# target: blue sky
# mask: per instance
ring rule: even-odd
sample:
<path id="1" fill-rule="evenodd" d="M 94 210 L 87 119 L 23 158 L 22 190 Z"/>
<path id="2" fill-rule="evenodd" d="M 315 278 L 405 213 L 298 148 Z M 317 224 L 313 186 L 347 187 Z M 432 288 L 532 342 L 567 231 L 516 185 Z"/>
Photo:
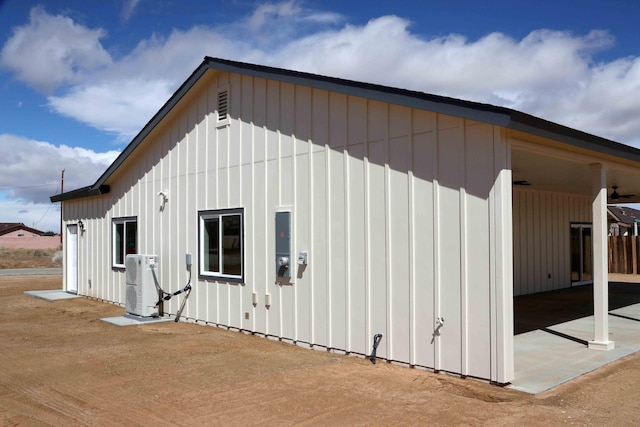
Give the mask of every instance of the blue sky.
<path id="1" fill-rule="evenodd" d="M 58 191 L 61 171 L 65 169 L 65 191 L 92 184 L 121 150 L 207 55 L 383 84 L 506 106 L 640 148 L 640 2 L 633 0 L 603 0 L 505 1 L 499 0 L 349 1 L 289 0 L 283 1 L 87 0 L 0 0 L 0 148 L 5 155 L 0 158 L 0 222 L 20 222 L 45 230 L 58 231 L 59 206 L 48 203 L 48 197 Z"/>

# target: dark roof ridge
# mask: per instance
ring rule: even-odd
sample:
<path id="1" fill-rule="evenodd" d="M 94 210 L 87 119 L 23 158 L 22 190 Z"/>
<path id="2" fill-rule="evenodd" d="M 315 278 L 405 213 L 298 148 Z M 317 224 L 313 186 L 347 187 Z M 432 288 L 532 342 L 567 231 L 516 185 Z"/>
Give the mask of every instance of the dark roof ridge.
<path id="1" fill-rule="evenodd" d="M 305 79 L 311 79 L 328 83 L 348 86 L 375 91 L 401 94 L 411 96 L 424 98 L 440 102 L 449 102 L 453 104 L 460 105 L 466 104 L 470 107 L 492 111 L 501 112 L 516 111 L 505 107 L 484 103 L 428 93 L 420 91 L 379 84 L 323 75 L 307 72 L 242 62 L 225 59 L 206 56 L 205 62 L 218 65 L 223 64 L 233 67 L 241 67 L 247 70 L 252 70 L 259 74 L 274 74 Z"/>

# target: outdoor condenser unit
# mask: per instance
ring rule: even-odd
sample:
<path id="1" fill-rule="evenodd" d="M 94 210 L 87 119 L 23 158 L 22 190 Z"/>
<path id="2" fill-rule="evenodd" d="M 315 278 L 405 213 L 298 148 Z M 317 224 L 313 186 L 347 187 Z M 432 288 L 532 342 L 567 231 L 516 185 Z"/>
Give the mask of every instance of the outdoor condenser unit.
<path id="1" fill-rule="evenodd" d="M 154 317 L 159 315 L 158 308 L 155 306 L 158 300 L 158 292 L 155 285 L 153 267 L 157 272 L 158 264 L 156 255 L 131 254 L 126 256 L 125 266 L 126 268 L 126 287 L 125 306 L 126 312 L 134 315 L 146 317 Z"/>

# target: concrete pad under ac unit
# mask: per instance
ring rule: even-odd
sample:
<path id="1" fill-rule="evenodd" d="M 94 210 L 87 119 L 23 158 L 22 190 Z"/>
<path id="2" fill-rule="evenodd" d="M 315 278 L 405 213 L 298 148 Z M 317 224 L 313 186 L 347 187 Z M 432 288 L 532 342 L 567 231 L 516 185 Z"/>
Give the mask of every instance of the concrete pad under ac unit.
<path id="1" fill-rule="evenodd" d="M 149 324 L 167 322 L 175 320 L 168 317 L 145 317 L 137 316 L 129 314 L 125 314 L 124 316 L 113 317 L 107 318 L 101 318 L 101 320 L 107 323 L 117 326 L 131 326 Z"/>

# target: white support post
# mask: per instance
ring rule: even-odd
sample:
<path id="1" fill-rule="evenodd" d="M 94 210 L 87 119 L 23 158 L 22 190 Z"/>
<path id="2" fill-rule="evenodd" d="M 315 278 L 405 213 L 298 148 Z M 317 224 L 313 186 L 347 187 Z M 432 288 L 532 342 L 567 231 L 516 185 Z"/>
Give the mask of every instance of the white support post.
<path id="1" fill-rule="evenodd" d="M 491 341 L 492 349 L 491 354 L 492 364 L 491 381 L 500 384 L 510 383 L 515 378 L 514 353 L 513 278 L 513 210 L 512 189 L 511 146 L 507 140 L 503 129 L 495 129 L 494 138 L 494 160 L 496 179 L 490 195 L 491 205 L 491 234 L 493 242 L 490 249 L 492 253 L 491 294 L 491 321 L 493 326 L 491 332 Z"/>
<path id="2" fill-rule="evenodd" d="M 592 349 L 605 350 L 610 350 L 614 348 L 614 342 L 609 339 L 608 316 L 608 274 L 607 251 L 607 217 L 606 213 L 607 201 L 606 167 L 602 164 L 591 164 L 592 178 L 592 199 L 593 221 L 592 227 L 593 257 L 593 281 L 594 303 L 594 340 L 589 342 L 588 347 Z"/>

